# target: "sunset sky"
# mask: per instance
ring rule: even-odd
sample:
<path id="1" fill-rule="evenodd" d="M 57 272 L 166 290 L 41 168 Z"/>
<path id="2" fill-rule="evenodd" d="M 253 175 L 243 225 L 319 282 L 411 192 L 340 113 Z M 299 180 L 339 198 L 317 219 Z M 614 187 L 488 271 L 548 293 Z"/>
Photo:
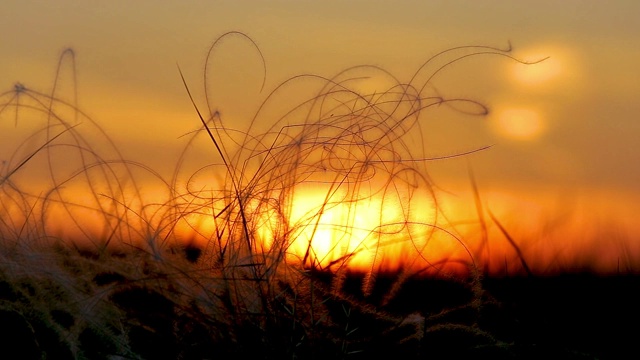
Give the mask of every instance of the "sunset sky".
<path id="1" fill-rule="evenodd" d="M 460 45 L 513 46 L 512 56 L 525 61 L 547 60 L 535 65 L 524 65 L 500 56 L 470 58 L 446 69 L 434 82 L 445 96 L 471 98 L 489 106 L 488 117 L 466 117 L 439 110 L 424 116 L 423 128 L 426 153 L 431 156 L 451 155 L 489 145 L 493 147 L 470 156 L 430 163 L 432 180 L 452 197 L 462 217 L 475 215 L 475 205 L 471 202 L 468 166 L 472 167 L 484 203 L 511 226 L 540 213 L 549 218 L 577 210 L 588 231 L 596 231 L 600 220 L 617 222 L 638 242 L 636 221 L 640 207 L 640 55 L 640 2 L 634 1 L 329 1 L 100 1 L 4 1 L 0 15 L 0 88 L 10 92 L 16 83 L 47 93 L 51 88 L 59 55 L 70 46 L 76 54 L 79 106 L 106 130 L 126 156 L 169 175 L 185 142 L 179 137 L 200 126 L 182 82 L 176 64 L 181 68 L 199 106 L 206 108 L 203 96 L 202 72 L 208 48 L 218 36 L 228 31 L 240 31 L 251 37 L 259 47 L 266 62 L 266 83 L 261 93 L 262 65 L 256 51 L 244 40 L 227 38 L 216 52 L 212 101 L 228 122 L 241 127 L 273 88 L 295 74 L 310 73 L 330 77 L 349 66 L 370 64 L 382 67 L 407 82 L 424 61 L 440 51 Z M 14 130 L 28 125 L 14 122 L 12 112 L 0 116 L 0 142 L 9 143 Z M 71 97 L 69 73 L 60 78 L 61 95 Z M 1 152 L 14 151 L 3 146 Z M 627 250 L 640 246 L 634 242 Z"/>

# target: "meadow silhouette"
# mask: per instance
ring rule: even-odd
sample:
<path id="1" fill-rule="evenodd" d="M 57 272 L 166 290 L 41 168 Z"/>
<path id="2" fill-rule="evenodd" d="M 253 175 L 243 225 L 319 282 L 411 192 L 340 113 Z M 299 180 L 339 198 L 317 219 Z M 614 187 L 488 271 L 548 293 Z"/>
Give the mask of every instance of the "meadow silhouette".
<path id="1" fill-rule="evenodd" d="M 43 93 L 19 82 L 0 96 L 1 130 L 13 134 L 4 146 L 0 182 L 0 307 L 1 351 L 27 359 L 161 359 L 251 358 L 258 359 L 323 359 L 398 356 L 409 359 L 454 357 L 531 358 L 558 356 L 565 358 L 621 357 L 631 350 L 635 332 L 617 328 L 617 319 L 638 320 L 636 280 L 629 271 L 605 277 L 589 272 L 538 276 L 527 254 L 498 217 L 480 207 L 482 194 L 470 176 L 479 215 L 480 242 L 470 243 L 442 211 L 438 187 L 428 175 L 429 164 L 491 150 L 489 145 L 434 158 L 421 137 L 432 109 L 445 109 L 461 116 L 481 118 L 489 113 L 489 106 L 473 99 L 446 96 L 433 82 L 456 63 L 482 57 L 496 57 L 533 66 L 544 58 L 529 63 L 512 55 L 510 47 L 464 46 L 445 49 L 425 61 L 409 79 L 400 79 L 379 66 L 357 65 L 329 77 L 302 73 L 265 90 L 268 62 L 253 39 L 241 32 L 227 32 L 214 41 L 206 55 L 201 94 L 177 67 L 193 111 L 193 131 L 179 136 L 185 146 L 168 178 L 146 165 L 127 158 L 95 119 L 78 106 L 75 50 L 67 49 L 61 53 L 51 88 Z M 212 83 L 218 70 L 209 66 L 223 40 L 248 43 L 262 67 L 258 83 L 265 95 L 245 126 L 216 105 Z M 487 225 L 496 228 L 508 253 L 501 276 L 489 270 Z M 386 89 L 367 90 L 371 80 L 383 79 Z"/>

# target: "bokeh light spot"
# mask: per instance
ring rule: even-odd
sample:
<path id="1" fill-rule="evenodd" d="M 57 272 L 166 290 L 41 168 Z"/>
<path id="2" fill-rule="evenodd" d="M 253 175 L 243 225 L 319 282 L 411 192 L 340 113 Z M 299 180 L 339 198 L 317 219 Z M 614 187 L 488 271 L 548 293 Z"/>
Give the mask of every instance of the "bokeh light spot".
<path id="1" fill-rule="evenodd" d="M 506 109 L 499 111 L 496 117 L 496 130 L 500 135 L 511 139 L 520 140 L 531 140 L 537 138 L 543 133 L 544 127 L 543 117 L 538 112 L 529 108 L 506 108 Z"/>

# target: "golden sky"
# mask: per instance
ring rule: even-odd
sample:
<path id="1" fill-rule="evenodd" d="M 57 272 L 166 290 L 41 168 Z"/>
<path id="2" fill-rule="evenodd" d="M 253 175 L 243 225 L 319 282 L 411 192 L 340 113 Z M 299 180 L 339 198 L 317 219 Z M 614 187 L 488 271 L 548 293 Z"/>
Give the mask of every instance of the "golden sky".
<path id="1" fill-rule="evenodd" d="M 66 47 L 75 50 L 79 105 L 110 134 L 124 155 L 168 174 L 184 144 L 179 137 L 199 126 L 176 67 L 178 63 L 199 105 L 204 108 L 202 73 L 207 49 L 218 36 L 228 31 L 243 31 L 257 43 L 267 64 L 266 84 L 261 93 L 262 66 L 255 50 L 245 41 L 226 40 L 216 51 L 211 100 L 230 123 L 241 125 L 273 88 L 291 76 L 309 72 L 329 77 L 352 65 L 369 64 L 383 67 L 402 80 L 408 80 L 424 61 L 441 50 L 462 45 L 514 46 L 511 55 L 528 62 L 550 57 L 542 63 L 527 66 L 501 57 L 476 57 L 447 68 L 434 82 L 445 95 L 475 99 L 489 106 L 490 114 L 484 118 L 457 116 L 438 110 L 423 123 L 426 153 L 433 156 L 449 155 L 492 144 L 491 148 L 469 157 L 431 163 L 431 174 L 437 185 L 455 194 L 469 193 L 468 163 L 487 202 L 509 210 L 511 205 L 532 202 L 550 212 L 580 203 L 588 213 L 613 215 L 632 225 L 640 197 L 640 21 L 640 2 L 634 1 L 304 1 L 124 1 L 86 2 L 58 1 L 4 1 L 0 21 L 0 85 L 9 92 L 16 83 L 45 92 L 51 89 L 58 57 Z M 11 115 L 0 116 L 0 140 L 8 144 L 14 130 L 27 124 L 15 124 Z M 61 95 L 70 96 L 71 75 L 61 77 Z M 385 85 L 373 83 L 371 89 Z"/>

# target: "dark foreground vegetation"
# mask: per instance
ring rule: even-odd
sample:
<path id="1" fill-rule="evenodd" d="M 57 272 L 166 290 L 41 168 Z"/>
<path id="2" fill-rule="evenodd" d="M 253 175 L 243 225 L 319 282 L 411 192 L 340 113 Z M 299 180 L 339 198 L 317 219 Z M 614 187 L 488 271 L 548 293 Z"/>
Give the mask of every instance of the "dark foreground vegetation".
<path id="1" fill-rule="evenodd" d="M 398 289 L 398 274 L 380 274 L 366 296 L 363 292 L 363 274 L 351 273 L 338 277 L 330 273 L 308 272 L 294 289 L 288 283 L 273 284 L 267 312 L 250 312 L 237 306 L 229 288 L 204 289 L 200 294 L 219 298 L 199 298 L 185 292 L 185 278 L 145 259 L 119 253 L 108 258 L 59 252 L 50 268 L 32 269 L 23 275 L 0 273 L 0 342 L 4 358 L 26 359 L 359 359 L 386 357 L 408 359 L 488 358 L 497 359 L 624 359 L 637 353 L 640 289 L 640 278 L 633 276 L 602 277 L 591 274 L 568 274 L 544 277 L 407 278 Z M 211 307 L 218 299 L 221 305 L 213 313 Z M 208 286 L 201 277 L 194 285 Z M 141 267 L 134 271 L 127 264 Z"/>

